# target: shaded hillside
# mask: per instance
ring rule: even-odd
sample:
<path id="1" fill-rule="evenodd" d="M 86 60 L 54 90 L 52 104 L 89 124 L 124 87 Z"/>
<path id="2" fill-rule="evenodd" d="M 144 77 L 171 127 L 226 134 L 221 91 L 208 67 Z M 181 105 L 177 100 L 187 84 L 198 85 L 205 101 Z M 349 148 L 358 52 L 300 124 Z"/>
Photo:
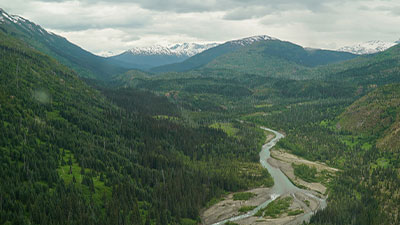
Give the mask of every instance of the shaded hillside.
<path id="1" fill-rule="evenodd" d="M 346 109 L 346 111 L 339 117 L 339 121 L 337 127 L 343 130 L 349 131 L 355 134 L 370 136 L 375 139 L 377 139 L 377 147 L 383 149 L 398 150 L 400 146 L 400 84 L 392 84 L 383 86 L 375 90 L 358 100 Z"/>
<path id="2" fill-rule="evenodd" d="M 129 69 L 134 69 L 149 70 L 150 68 L 162 65 L 170 64 L 183 61 L 188 58 L 188 56 L 172 55 L 164 55 L 160 54 L 154 55 L 149 55 L 139 54 L 135 55 L 130 52 L 125 52 L 118 55 L 107 58 L 107 61 L 113 64 Z"/>
<path id="3" fill-rule="evenodd" d="M 31 46 L 38 50 L 55 58 L 62 63 L 76 71 L 81 77 L 89 77 L 99 79 L 108 79 L 113 75 L 125 71 L 122 67 L 116 66 L 108 62 L 103 57 L 97 56 L 89 52 L 70 42 L 66 39 L 53 33 L 47 31 L 40 26 L 19 16 L 9 15 L 4 11 L 0 9 L 0 17 L 3 19 L 0 22 L 0 29 L 4 32 L 17 38 L 23 40 Z"/>
<path id="4" fill-rule="evenodd" d="M 355 59 L 340 63 L 319 68 L 313 71 L 314 75 L 323 79 L 330 80 L 340 80 L 342 81 L 365 86 L 372 85 L 381 85 L 400 82 L 400 45 L 396 45 L 383 52 L 372 55 L 362 56 Z"/>

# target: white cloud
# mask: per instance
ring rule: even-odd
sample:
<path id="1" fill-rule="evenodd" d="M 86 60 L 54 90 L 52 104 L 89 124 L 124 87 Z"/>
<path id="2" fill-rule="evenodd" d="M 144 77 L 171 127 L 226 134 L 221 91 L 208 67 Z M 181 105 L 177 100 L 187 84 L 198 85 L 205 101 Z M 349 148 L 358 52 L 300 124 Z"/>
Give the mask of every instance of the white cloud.
<path id="1" fill-rule="evenodd" d="M 52 31 L 66 37 L 71 41 L 90 51 L 97 53 L 106 51 L 119 52 L 137 46 L 145 46 L 153 44 L 166 44 L 180 42 L 220 42 L 260 34 L 265 34 L 310 47 L 334 48 L 353 43 L 375 39 L 386 41 L 395 41 L 400 37 L 400 33 L 397 28 L 400 27 L 400 2 L 396 0 L 249 0 L 140 0 L 133 1 L 127 0 L 37 0 L 32 1 L 20 0 L 0 0 L 0 6 L 10 13 L 20 15 L 35 22 Z"/>

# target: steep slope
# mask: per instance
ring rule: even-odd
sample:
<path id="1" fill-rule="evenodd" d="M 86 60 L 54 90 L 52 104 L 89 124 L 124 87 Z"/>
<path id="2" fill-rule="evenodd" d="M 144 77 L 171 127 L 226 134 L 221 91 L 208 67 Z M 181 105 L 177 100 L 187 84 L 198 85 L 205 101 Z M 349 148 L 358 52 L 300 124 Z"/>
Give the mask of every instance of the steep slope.
<path id="1" fill-rule="evenodd" d="M 202 68 L 209 70 L 225 70 L 223 69 L 238 71 L 242 73 L 250 73 L 261 74 L 269 76 L 278 73 L 291 73 L 301 69 L 347 60 L 356 57 L 355 55 L 348 53 L 314 49 L 304 49 L 303 47 L 267 36 L 256 36 L 248 38 L 227 42 L 188 59 L 181 63 L 154 68 L 150 71 L 157 72 L 162 72 L 175 71 L 179 72 Z"/>
<path id="2" fill-rule="evenodd" d="M 0 29 L 4 32 L 24 41 L 36 49 L 57 59 L 57 60 L 75 70 L 80 76 L 101 79 L 108 79 L 113 75 L 125 71 L 125 70 L 108 62 L 103 57 L 97 56 L 73 44 L 66 39 L 53 33 L 48 32 L 40 26 L 30 21 L 18 16 L 10 15 L 1 9 L 0 10 Z"/>
<path id="3" fill-rule="evenodd" d="M 227 191 L 235 191 L 254 185 L 261 185 L 266 181 L 271 184 L 270 176 L 265 172 L 252 178 L 246 173 L 237 173 L 240 163 L 256 162 L 260 146 L 255 145 L 263 135 L 254 131 L 240 141 L 228 136 L 221 131 L 205 127 L 192 128 L 179 121 L 180 111 L 163 96 L 155 96 L 150 93 L 133 90 L 102 90 L 107 99 L 98 91 L 88 86 L 70 69 L 32 48 L 27 44 L 0 30 L 0 180 L 0 224 L 183 224 L 182 220 L 195 224 L 199 210 L 211 199 Z M 176 119 L 170 122 L 169 116 Z"/>
<path id="4" fill-rule="evenodd" d="M 138 69 L 147 70 L 153 67 L 169 64 L 181 62 L 188 58 L 192 56 L 200 53 L 210 48 L 217 46 L 218 44 L 214 43 L 208 44 L 184 43 L 180 44 L 176 44 L 168 46 L 162 46 L 158 45 L 142 48 L 134 48 L 117 55 L 108 58 L 109 61 L 117 65 L 130 69 L 134 68 Z"/>
<path id="5" fill-rule="evenodd" d="M 339 117 L 339 121 L 337 125 L 338 128 L 360 135 L 372 136 L 377 142 L 377 147 L 383 149 L 396 150 L 400 149 L 400 84 L 392 84 L 380 87 L 357 101 L 347 108 L 345 112 Z"/>
<path id="6" fill-rule="evenodd" d="M 397 42 L 385 42 L 377 40 L 373 40 L 375 41 L 370 41 L 357 44 L 350 46 L 345 46 L 338 49 L 336 50 L 339 51 L 348 52 L 359 55 L 372 54 L 384 51 L 397 44 L 398 40 Z"/>

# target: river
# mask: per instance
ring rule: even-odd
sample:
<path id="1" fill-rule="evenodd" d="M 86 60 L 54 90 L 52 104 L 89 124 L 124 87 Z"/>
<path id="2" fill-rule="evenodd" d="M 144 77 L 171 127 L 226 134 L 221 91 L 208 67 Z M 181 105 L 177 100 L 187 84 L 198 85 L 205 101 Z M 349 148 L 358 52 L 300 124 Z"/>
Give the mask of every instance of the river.
<path id="1" fill-rule="evenodd" d="M 260 209 L 264 208 L 271 202 L 280 196 L 286 194 L 290 194 L 293 196 L 297 193 L 302 193 L 314 199 L 319 202 L 317 210 L 322 209 L 326 207 L 326 200 L 320 198 L 316 196 L 314 192 L 307 190 L 301 189 L 295 186 L 286 176 L 280 169 L 273 166 L 269 164 L 268 159 L 271 158 L 270 151 L 282 137 L 284 139 L 284 135 L 274 130 L 264 127 L 260 128 L 274 133 L 275 137 L 267 143 L 263 145 L 260 154 L 260 162 L 262 166 L 268 170 L 272 177 L 274 181 L 274 185 L 271 190 L 271 195 L 269 200 L 265 202 L 258 206 L 254 209 L 245 214 L 237 216 L 215 223 L 212 225 L 220 225 L 224 224 L 229 221 L 236 221 L 250 217 L 255 215 Z M 292 224 L 290 225 L 300 224 L 304 221 L 308 221 L 313 214 L 316 210 L 298 216 L 293 220 L 285 224 Z"/>

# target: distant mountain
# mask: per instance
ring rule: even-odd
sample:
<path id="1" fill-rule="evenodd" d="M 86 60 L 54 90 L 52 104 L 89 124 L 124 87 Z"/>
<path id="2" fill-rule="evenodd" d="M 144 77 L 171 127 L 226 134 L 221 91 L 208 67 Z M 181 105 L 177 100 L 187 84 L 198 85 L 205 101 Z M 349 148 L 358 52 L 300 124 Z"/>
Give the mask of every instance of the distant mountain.
<path id="1" fill-rule="evenodd" d="M 155 67 L 163 65 L 181 62 L 188 58 L 218 45 L 217 43 L 202 44 L 190 43 L 183 43 L 166 46 L 157 45 L 141 48 L 137 47 L 114 56 L 109 57 L 108 60 L 112 62 L 117 65 L 127 68 L 135 68 L 145 70 Z"/>
<path id="2" fill-rule="evenodd" d="M 4 10 L 0 9 L 0 30 L 5 33 L 24 41 L 37 50 L 55 58 L 65 65 L 75 70 L 80 76 L 101 79 L 109 79 L 112 75 L 124 72 L 126 70 L 110 63 L 104 58 L 93 54 L 68 41 L 67 39 L 46 30 L 40 26 L 30 21 L 19 16 L 7 14 Z"/>
<path id="3" fill-rule="evenodd" d="M 355 58 L 356 55 L 349 53 L 315 49 L 304 48 L 295 44 L 277 39 L 269 36 L 264 35 L 262 36 L 256 36 L 227 42 L 214 48 L 212 48 L 190 58 L 181 63 L 163 66 L 151 69 L 152 72 L 186 71 L 194 69 L 212 71 L 228 71 L 236 73 L 248 73 L 274 77 L 288 77 L 296 71 L 303 70 L 312 67 L 323 65 Z"/>
<path id="4" fill-rule="evenodd" d="M 339 48 L 337 51 L 349 52 L 355 54 L 359 55 L 372 54 L 379 52 L 385 51 L 387 49 L 399 43 L 400 43 L 400 40 L 396 42 L 385 42 L 377 40 L 373 40 L 375 41 L 370 41 L 357 44 L 351 46 L 347 46 Z"/>
<path id="5" fill-rule="evenodd" d="M 186 71 L 201 67 L 210 62 L 216 58 L 220 56 L 234 51 L 238 49 L 255 43 L 261 41 L 271 40 L 275 40 L 275 38 L 270 37 L 266 35 L 259 36 L 255 36 L 242 39 L 225 42 L 225 43 L 209 49 L 198 54 L 182 62 L 153 68 L 150 70 L 153 72 L 172 72 L 170 71 L 181 72 Z"/>

